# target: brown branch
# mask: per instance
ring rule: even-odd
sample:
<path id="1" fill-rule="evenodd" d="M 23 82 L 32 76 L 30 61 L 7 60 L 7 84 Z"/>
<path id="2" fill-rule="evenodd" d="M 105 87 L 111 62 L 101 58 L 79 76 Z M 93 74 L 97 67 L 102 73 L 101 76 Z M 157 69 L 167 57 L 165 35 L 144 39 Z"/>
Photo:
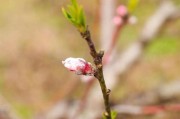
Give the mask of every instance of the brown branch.
<path id="1" fill-rule="evenodd" d="M 103 43 L 101 44 L 105 44 L 107 43 L 107 40 L 109 40 L 110 43 L 108 44 L 110 44 L 108 48 L 106 49 L 107 51 L 104 56 L 103 59 L 103 66 L 106 66 L 109 62 L 111 60 L 109 60 L 113 53 L 113 51 L 115 48 L 116 44 L 118 40 L 118 38 L 121 32 L 124 27 L 125 25 L 126 27 L 129 17 L 129 15 L 127 15 L 123 17 L 123 23 L 119 25 L 116 26 L 111 39 L 109 39 L 105 38 L 107 39 L 105 40 L 106 42 L 101 42 Z M 86 102 L 88 97 L 89 92 L 95 82 L 96 81 L 92 78 L 94 77 L 91 77 L 90 81 L 87 82 L 87 85 L 84 91 L 81 99 L 80 100 L 80 105 L 78 110 L 77 111 L 77 112 L 74 117 L 77 117 L 82 111 L 86 106 Z M 106 26 L 107 26 L 107 24 L 103 24 Z"/>
<path id="2" fill-rule="evenodd" d="M 90 49 L 90 53 L 93 58 L 95 66 L 96 66 L 96 70 L 94 74 L 94 75 L 98 80 L 100 84 L 103 95 L 105 108 L 106 112 L 104 114 L 107 119 L 111 119 L 111 112 L 110 108 L 109 99 L 110 90 L 107 89 L 104 78 L 103 71 L 102 56 L 103 58 L 104 53 L 105 52 L 101 51 L 97 53 L 96 49 L 95 48 L 94 44 L 91 38 L 90 32 L 87 27 L 87 30 L 83 33 L 81 33 L 82 37 L 86 40 L 88 45 Z"/>

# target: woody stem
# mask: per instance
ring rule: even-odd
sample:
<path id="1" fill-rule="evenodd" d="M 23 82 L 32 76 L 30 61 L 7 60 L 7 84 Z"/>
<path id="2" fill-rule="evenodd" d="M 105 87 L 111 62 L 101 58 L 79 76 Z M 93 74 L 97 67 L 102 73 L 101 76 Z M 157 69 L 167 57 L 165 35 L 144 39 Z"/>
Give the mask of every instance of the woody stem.
<path id="1" fill-rule="evenodd" d="M 87 29 L 85 32 L 81 33 L 81 35 L 86 41 L 89 47 L 91 56 L 93 57 L 94 63 L 96 67 L 96 72 L 95 70 L 94 76 L 98 79 L 101 89 L 103 96 L 105 108 L 105 112 L 104 115 L 106 118 L 107 119 L 111 119 L 111 111 L 109 101 L 109 97 L 110 91 L 111 90 L 107 89 L 106 84 L 104 79 L 103 70 L 102 57 L 103 59 L 104 52 L 102 51 L 97 52 L 94 45 L 93 40 L 92 42 L 90 31 Z"/>

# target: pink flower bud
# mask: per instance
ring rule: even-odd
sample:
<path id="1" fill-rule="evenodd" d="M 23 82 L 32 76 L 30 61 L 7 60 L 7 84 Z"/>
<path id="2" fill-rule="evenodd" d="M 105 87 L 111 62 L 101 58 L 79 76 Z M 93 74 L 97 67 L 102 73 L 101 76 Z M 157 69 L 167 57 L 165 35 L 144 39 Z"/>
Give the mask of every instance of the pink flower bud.
<path id="1" fill-rule="evenodd" d="M 122 17 L 128 14 L 128 11 L 126 6 L 122 5 L 120 5 L 117 9 L 116 11 L 118 15 L 122 16 Z"/>
<path id="2" fill-rule="evenodd" d="M 91 64 L 91 63 L 85 61 L 84 59 L 80 58 L 70 58 L 72 57 L 68 58 L 64 61 L 62 61 L 62 62 L 67 69 L 74 72 L 78 75 L 93 75 L 94 73 L 94 69 Z"/>
<path id="3" fill-rule="evenodd" d="M 123 22 L 122 18 L 119 16 L 115 16 L 113 19 L 113 23 L 116 25 L 121 25 Z"/>

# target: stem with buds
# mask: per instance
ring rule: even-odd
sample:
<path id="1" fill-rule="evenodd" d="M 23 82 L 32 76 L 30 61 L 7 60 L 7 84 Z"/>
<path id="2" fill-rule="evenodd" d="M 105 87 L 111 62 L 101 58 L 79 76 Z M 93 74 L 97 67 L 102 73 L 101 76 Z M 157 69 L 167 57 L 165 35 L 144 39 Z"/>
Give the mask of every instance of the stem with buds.
<path id="1" fill-rule="evenodd" d="M 104 115 L 106 118 L 107 119 L 111 119 L 111 111 L 110 107 L 109 100 L 110 89 L 107 89 L 106 84 L 104 78 L 103 71 L 103 67 L 102 60 L 104 53 L 104 51 L 101 51 L 97 52 L 94 45 L 93 40 L 92 42 L 90 31 L 89 32 L 88 27 L 85 32 L 82 33 L 81 31 L 81 36 L 85 39 L 90 49 L 90 53 L 93 58 L 95 66 L 96 66 L 96 70 L 94 74 L 94 75 L 98 80 L 100 84 L 100 85 L 103 95 L 105 107 L 106 113 L 105 111 Z"/>

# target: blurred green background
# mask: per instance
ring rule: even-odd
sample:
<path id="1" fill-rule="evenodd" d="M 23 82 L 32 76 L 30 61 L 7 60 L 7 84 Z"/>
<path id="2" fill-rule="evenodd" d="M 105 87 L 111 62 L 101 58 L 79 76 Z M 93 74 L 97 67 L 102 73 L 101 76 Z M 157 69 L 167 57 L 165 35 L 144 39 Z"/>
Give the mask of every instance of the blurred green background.
<path id="1" fill-rule="evenodd" d="M 91 57 L 88 53 L 88 49 L 76 30 L 63 16 L 60 8 L 70 2 L 66 0 L 0 0 L 0 94 L 9 102 L 16 114 L 25 119 L 31 119 L 35 115 L 47 110 L 58 101 L 65 98 L 65 95 L 62 90 L 68 90 L 69 80 L 79 79 L 74 75 L 66 70 L 61 63 L 62 60 L 68 57 L 83 57 L 91 61 Z M 180 20 L 176 20 L 176 21 L 168 23 L 166 27 L 146 49 L 138 64 L 131 69 L 127 74 L 131 74 L 120 78 L 124 79 L 122 85 L 116 88 L 117 90 L 112 93 L 112 100 L 116 101 L 122 99 L 132 93 L 143 92 L 159 85 L 163 82 L 167 83 L 180 77 Z M 133 15 L 137 16 L 139 22 L 135 25 L 129 25 L 124 28 L 120 37 L 121 40 L 118 43 L 120 51 L 128 47 L 138 36 L 141 31 L 144 24 L 151 14 L 153 14 L 159 5 L 159 0 L 141 0 L 138 6 L 134 11 Z M 97 0 L 88 1 L 78 0 L 84 7 L 87 18 L 87 22 L 89 25 L 92 32 L 92 35 L 97 46 L 99 46 L 99 25 L 96 21 L 96 15 L 99 5 Z M 78 87 L 73 94 L 67 97 L 74 98 L 79 98 L 82 94 L 85 87 L 81 81 Z M 176 5 L 180 7 L 180 0 L 172 0 Z M 117 2 L 127 4 L 127 0 L 120 0 Z"/>

